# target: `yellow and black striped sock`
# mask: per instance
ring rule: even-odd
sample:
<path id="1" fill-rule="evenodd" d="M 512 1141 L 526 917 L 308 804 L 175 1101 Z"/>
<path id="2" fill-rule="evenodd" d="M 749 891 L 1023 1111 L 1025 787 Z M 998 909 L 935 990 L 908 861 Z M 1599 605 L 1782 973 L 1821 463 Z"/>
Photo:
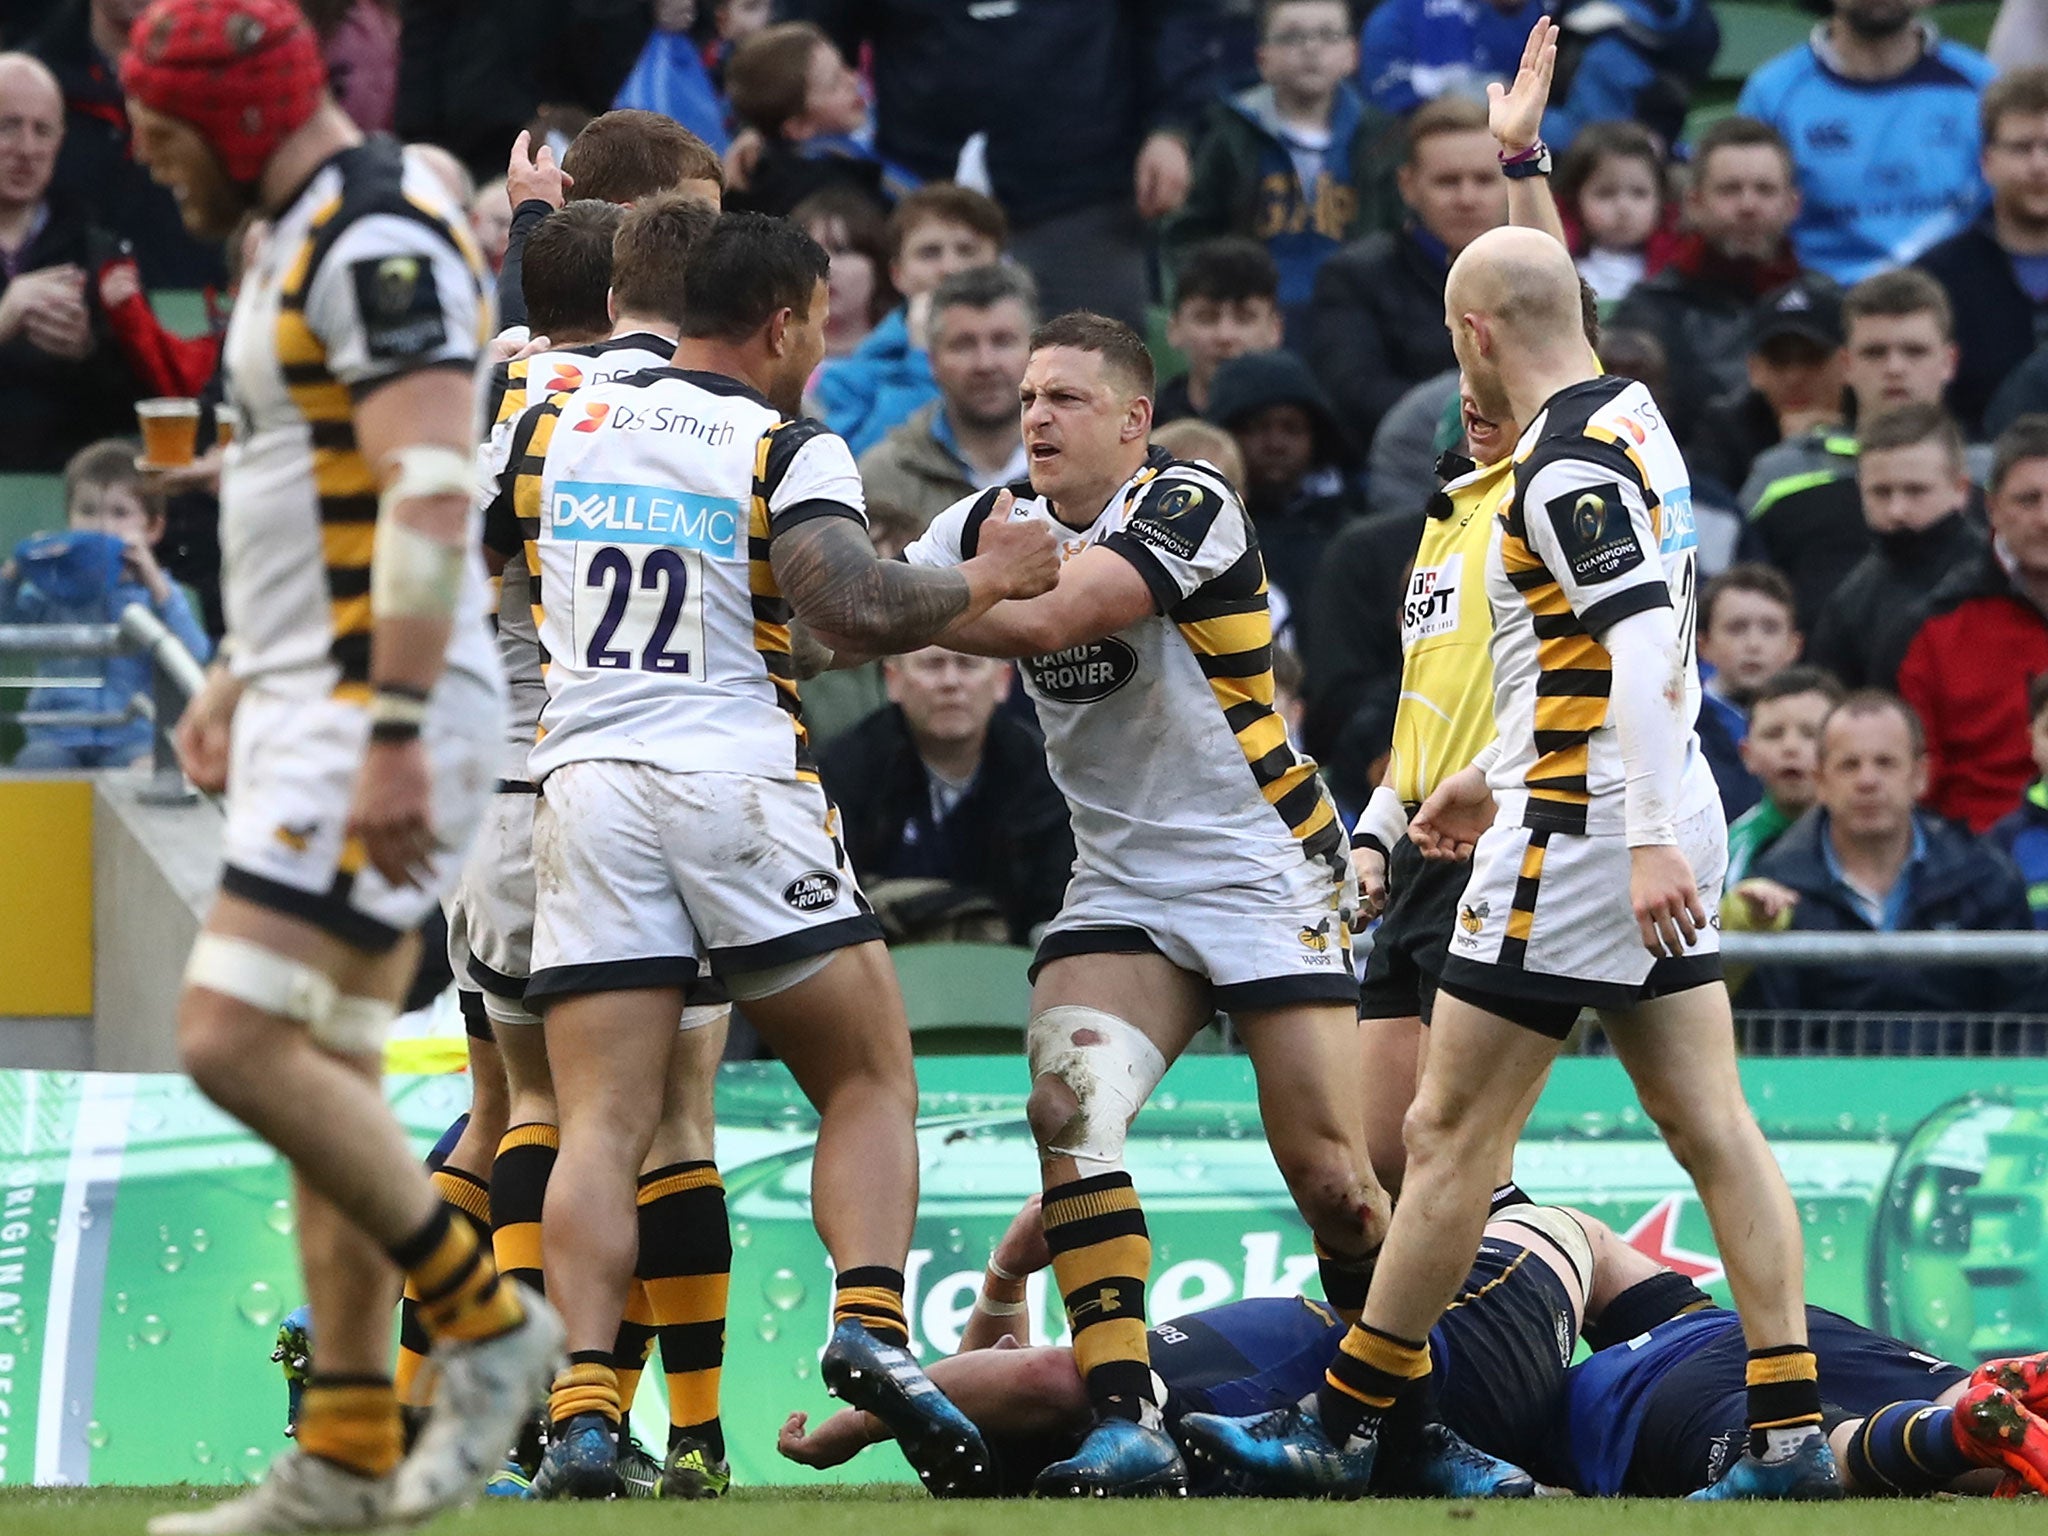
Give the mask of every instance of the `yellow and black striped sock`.
<path id="1" fill-rule="evenodd" d="M 580 1414 L 600 1413 L 616 1426 L 621 1420 L 622 1410 L 618 1379 L 608 1351 L 576 1351 L 569 1355 L 569 1365 L 557 1374 L 551 1388 L 548 1409 L 550 1422 L 559 1425 Z"/>
<path id="2" fill-rule="evenodd" d="M 833 1315 L 834 1326 L 847 1321 L 858 1323 L 882 1342 L 908 1348 L 909 1337 L 903 1299 L 906 1278 L 901 1270 L 878 1265 L 852 1267 L 837 1273 Z"/>
<path id="3" fill-rule="evenodd" d="M 398 1398 L 391 1379 L 372 1376 L 314 1376 L 306 1380 L 296 1431 L 298 1449 L 365 1478 L 381 1478 L 391 1473 L 403 1457 L 403 1433 Z"/>
<path id="4" fill-rule="evenodd" d="M 432 1343 L 421 1316 L 417 1284 L 408 1276 L 401 1301 L 399 1325 L 399 1349 L 394 1385 L 400 1402 L 414 1406 L 423 1406 L 416 1397 L 420 1369 Z M 444 1166 L 429 1176 L 439 1198 L 488 1241 L 490 1230 L 490 1192 L 484 1180 L 469 1172 Z"/>
<path id="5" fill-rule="evenodd" d="M 1432 1368 L 1428 1341 L 1407 1341 L 1361 1323 L 1351 1327 L 1326 1373 L 1324 1385 L 1319 1394 L 1319 1413 L 1325 1432 L 1339 1446 L 1364 1427 L 1376 1428 L 1399 1397 L 1425 1388 Z"/>
<path id="6" fill-rule="evenodd" d="M 1822 1423 L 1822 1400 L 1818 1384 L 1816 1358 L 1808 1345 L 1796 1344 L 1750 1351 L 1746 1371 L 1750 1453 L 1760 1457 L 1768 1454 L 1773 1431 L 1803 1432 Z"/>
<path id="7" fill-rule="evenodd" d="M 630 1417 L 639 1386 L 657 1337 L 651 1305 L 644 1285 L 636 1279 L 629 1289 L 624 1313 L 611 1355 L 623 1414 Z"/>
<path id="8" fill-rule="evenodd" d="M 391 1250 L 391 1256 L 418 1291 L 420 1317 L 429 1338 L 471 1341 L 498 1336 L 520 1325 L 525 1316 L 514 1288 L 500 1283 L 490 1250 L 467 1219 L 457 1217 L 449 1206 L 437 1203 L 433 1214 L 417 1233 Z"/>
<path id="9" fill-rule="evenodd" d="M 511 1127 L 501 1139 L 491 1173 L 492 1242 L 499 1274 L 519 1280 L 544 1294 L 541 1225 L 546 1189 L 558 1153 L 559 1131 L 554 1125 L 535 1122 Z"/>
<path id="10" fill-rule="evenodd" d="M 720 1396 L 732 1254 L 724 1187 L 714 1163 L 699 1161 L 669 1165 L 641 1176 L 637 1197 L 640 1251 L 639 1268 L 659 1335 L 669 1410 L 669 1449 L 688 1437 L 705 1446 L 714 1459 L 725 1455 Z"/>
<path id="11" fill-rule="evenodd" d="M 1070 1324 L 1075 1360 L 1098 1414 L 1142 1420 L 1147 1406 L 1156 1406 L 1145 1317 L 1145 1294 L 1151 1259 L 1150 1237 L 1130 1174 L 1119 1170 L 1070 1182 L 1045 1192 L 1042 1222 Z"/>
<path id="12" fill-rule="evenodd" d="M 1361 1319 L 1378 1253 L 1352 1258 L 1331 1254 L 1318 1239 L 1314 1244 L 1320 1278 L 1327 1302 L 1345 1324 L 1355 1324 Z"/>

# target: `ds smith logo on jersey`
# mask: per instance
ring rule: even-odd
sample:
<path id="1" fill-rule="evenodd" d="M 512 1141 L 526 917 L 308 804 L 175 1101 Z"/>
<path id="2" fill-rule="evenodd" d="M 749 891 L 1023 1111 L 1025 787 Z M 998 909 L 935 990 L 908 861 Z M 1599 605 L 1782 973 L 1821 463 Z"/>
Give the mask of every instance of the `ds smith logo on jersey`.
<path id="1" fill-rule="evenodd" d="M 625 484 L 564 481 L 557 483 L 546 505 L 541 534 L 543 541 L 633 543 L 694 549 L 714 558 L 734 561 L 742 556 L 742 515 L 739 503 L 731 498 L 703 496 L 668 488 Z"/>
<path id="2" fill-rule="evenodd" d="M 620 431 L 648 431 L 697 437 L 709 447 L 722 447 L 732 442 L 736 430 L 731 422 L 708 420 L 665 404 L 651 408 L 595 401 L 582 401 L 578 407 L 577 419 L 572 423 L 571 431 L 593 434 L 601 429 Z"/>

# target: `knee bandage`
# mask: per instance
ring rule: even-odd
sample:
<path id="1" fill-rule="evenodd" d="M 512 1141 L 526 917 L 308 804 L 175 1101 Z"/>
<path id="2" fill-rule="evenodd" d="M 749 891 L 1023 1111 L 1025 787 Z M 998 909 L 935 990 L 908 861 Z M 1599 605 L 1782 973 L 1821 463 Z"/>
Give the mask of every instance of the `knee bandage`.
<path id="1" fill-rule="evenodd" d="M 397 1011 L 391 1003 L 379 999 L 343 995 L 334 981 L 316 968 L 285 957 L 250 941 L 204 932 L 195 943 L 185 973 L 185 983 L 222 994 L 264 1012 L 304 1024 L 316 1041 L 331 1049 L 351 1054 L 373 1054 L 379 1050 Z"/>
<path id="2" fill-rule="evenodd" d="M 1056 1143 L 1044 1147 L 1045 1152 L 1073 1158 L 1086 1174 L 1121 1168 L 1128 1125 L 1164 1074 L 1167 1061 L 1138 1027 L 1107 1012 L 1085 1006 L 1063 1005 L 1043 1010 L 1031 1019 L 1027 1033 L 1027 1053 L 1033 1081 L 1048 1075 L 1066 1085 L 1078 1102 L 1079 1112 Z"/>

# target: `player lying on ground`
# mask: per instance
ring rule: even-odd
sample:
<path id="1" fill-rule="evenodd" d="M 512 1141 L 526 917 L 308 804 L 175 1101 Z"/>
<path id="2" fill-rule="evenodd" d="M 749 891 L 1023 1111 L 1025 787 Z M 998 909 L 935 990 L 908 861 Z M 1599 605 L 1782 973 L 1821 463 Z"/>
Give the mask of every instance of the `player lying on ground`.
<path id="1" fill-rule="evenodd" d="M 1519 1204 L 1495 1211 L 1471 1274 L 1430 1340 L 1442 1365 L 1444 1421 L 1484 1454 L 1525 1464 L 1533 1476 L 1503 1483 L 1503 1493 L 1534 1493 L 1540 1482 L 1584 1494 L 1684 1495 L 1714 1482 L 1746 1435 L 1746 1354 L 1736 1315 L 1627 1245 L 1604 1223 L 1578 1212 Z M 2048 1489 L 2048 1356 L 1989 1363 L 1973 1374 L 1815 1307 L 1808 1316 L 1830 1398 L 1830 1439 L 1855 1493 Z M 1066 1454 L 1090 1425 L 1089 1403 L 1069 1347 L 1021 1347 L 1008 1331 L 1022 1310 L 1023 1277 L 1048 1262 L 1033 1206 L 1027 1206 L 998 1247 L 958 1355 L 933 1364 L 930 1375 L 985 1432 L 1005 1493 L 1023 1493 L 1045 1463 Z M 1244 1299 L 1154 1326 L 1150 1339 L 1168 1426 L 1178 1441 L 1191 1415 L 1260 1413 L 1313 1391 L 1345 1330 L 1325 1304 L 1297 1297 Z M 791 1414 L 777 1441 L 784 1457 L 815 1469 L 837 1466 L 888 1434 L 873 1417 L 844 1409 L 809 1430 L 805 1414 Z M 1229 1494 L 1232 1480 L 1212 1460 L 1190 1458 L 1195 1493 Z M 1597 1352 L 1579 1366 L 1564 1368 L 1582 1326 Z"/>

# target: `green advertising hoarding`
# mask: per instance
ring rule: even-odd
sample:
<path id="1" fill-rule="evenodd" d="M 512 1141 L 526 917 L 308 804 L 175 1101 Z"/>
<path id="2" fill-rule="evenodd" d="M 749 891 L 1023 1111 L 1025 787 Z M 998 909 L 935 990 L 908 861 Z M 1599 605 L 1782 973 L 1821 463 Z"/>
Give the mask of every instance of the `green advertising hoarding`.
<path id="1" fill-rule="evenodd" d="M 0 1484 L 244 1482 L 283 1445 L 284 1386 L 269 1356 L 279 1319 L 299 1301 L 287 1176 L 275 1158 L 177 1077 L 0 1072 Z M 2048 1061 L 1811 1061 L 1746 1062 L 1749 1096 L 1780 1158 L 1805 1225 L 1809 1299 L 1956 1358 L 2048 1349 Z M 720 1160 L 730 1195 L 735 1253 L 724 1404 L 735 1474 L 748 1483 L 816 1480 L 774 1457 L 774 1432 L 788 1412 L 829 1406 L 815 1368 L 827 1331 L 831 1274 L 808 1219 L 812 1112 L 778 1066 L 727 1067 L 720 1080 Z M 1158 1319 L 1243 1296 L 1315 1289 L 1312 1246 L 1264 1147 L 1248 1065 L 1240 1058 L 1192 1058 L 1176 1067 L 1138 1123 L 1129 1154 L 1154 1237 L 1153 1312 Z M 1036 1180 L 1023 1113 L 1023 1066 L 1015 1058 L 937 1058 L 920 1062 L 922 1195 L 906 1298 L 916 1345 L 928 1358 L 956 1347 L 988 1251 Z M 1704 1213 L 1610 1060 L 1560 1062 L 1518 1153 L 1518 1177 L 1535 1196 L 1589 1209 L 1724 1300 L 1726 1288 Z M 393 1078 L 388 1097 L 423 1150 L 467 1104 L 462 1077 Z M 1058 1340 L 1064 1325 L 1041 1276 L 1029 1292 L 1037 1337 Z M 662 1440 L 659 1366 L 643 1386 L 636 1416 L 650 1444 Z M 843 1470 L 850 1481 L 905 1474 L 895 1459 L 871 1452 Z"/>

